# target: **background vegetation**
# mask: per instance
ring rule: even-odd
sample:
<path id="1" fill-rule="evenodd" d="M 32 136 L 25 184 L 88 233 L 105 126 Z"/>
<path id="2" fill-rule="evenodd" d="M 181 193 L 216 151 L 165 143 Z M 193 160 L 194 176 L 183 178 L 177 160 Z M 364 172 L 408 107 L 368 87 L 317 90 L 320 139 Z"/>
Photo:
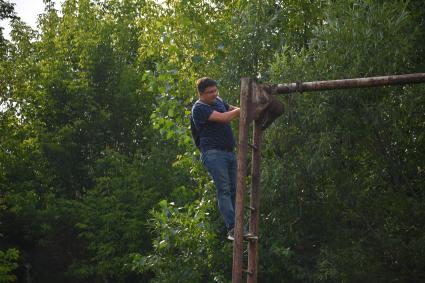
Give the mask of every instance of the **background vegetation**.
<path id="1" fill-rule="evenodd" d="M 18 18 L 10 1 L 0 0 L 0 18 L 12 18 L 11 40 L 0 37 L 0 282 L 132 282 L 230 282 L 232 245 L 225 240 L 224 224 L 217 212 L 213 185 L 198 160 L 199 155 L 190 139 L 188 115 L 196 94 L 194 81 L 200 76 L 209 76 L 219 80 L 221 96 L 231 103 L 238 104 L 240 77 L 250 76 L 266 82 L 280 83 L 424 72 L 425 60 L 425 5 L 423 1 L 331 0 L 238 0 L 167 0 L 161 5 L 149 0 L 65 0 L 59 8 L 48 0 L 37 30 L 33 30 Z M 423 84 L 392 87 L 283 95 L 286 112 L 265 132 L 263 153 L 259 282 L 425 282 L 425 97 Z"/>

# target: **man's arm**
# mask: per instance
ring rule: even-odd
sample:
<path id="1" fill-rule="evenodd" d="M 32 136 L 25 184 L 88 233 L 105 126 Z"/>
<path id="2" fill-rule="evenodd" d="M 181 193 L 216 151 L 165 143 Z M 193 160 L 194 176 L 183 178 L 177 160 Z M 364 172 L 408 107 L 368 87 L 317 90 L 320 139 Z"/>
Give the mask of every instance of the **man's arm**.
<path id="1" fill-rule="evenodd" d="M 238 117 L 239 117 L 240 112 L 240 108 L 236 107 L 233 106 L 234 110 L 233 108 L 231 111 L 229 107 L 229 111 L 222 113 L 217 111 L 213 111 L 211 115 L 209 116 L 208 121 L 224 123 L 227 123 Z"/>

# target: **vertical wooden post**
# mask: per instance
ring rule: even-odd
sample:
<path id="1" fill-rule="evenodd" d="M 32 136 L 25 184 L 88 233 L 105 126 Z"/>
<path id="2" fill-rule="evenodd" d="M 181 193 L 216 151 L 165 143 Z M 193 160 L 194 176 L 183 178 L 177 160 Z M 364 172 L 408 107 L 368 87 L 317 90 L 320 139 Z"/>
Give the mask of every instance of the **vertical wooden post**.
<path id="1" fill-rule="evenodd" d="M 242 78 L 241 81 L 240 106 L 241 112 L 240 111 L 239 134 L 239 140 L 237 160 L 238 164 L 237 179 L 237 186 L 235 206 L 235 228 L 233 251 L 233 259 L 232 282 L 235 283 L 242 283 L 243 259 L 243 226 L 244 194 L 246 183 L 245 184 L 246 174 L 246 159 L 248 143 L 248 130 L 250 122 L 250 106 L 252 94 L 252 86 L 253 80 L 249 78 Z"/>
<path id="2" fill-rule="evenodd" d="M 248 271 L 247 283 L 257 283 L 257 273 L 258 251 L 259 243 L 258 239 L 259 231 L 259 218 L 260 210 L 259 212 L 260 200 L 260 175 L 261 153 L 261 137 L 262 133 L 261 126 L 259 122 L 255 121 L 253 129 L 253 145 L 254 145 L 252 153 L 252 184 L 250 202 L 250 225 L 249 225 L 251 234 L 257 236 L 257 240 L 250 240 L 248 247 Z"/>

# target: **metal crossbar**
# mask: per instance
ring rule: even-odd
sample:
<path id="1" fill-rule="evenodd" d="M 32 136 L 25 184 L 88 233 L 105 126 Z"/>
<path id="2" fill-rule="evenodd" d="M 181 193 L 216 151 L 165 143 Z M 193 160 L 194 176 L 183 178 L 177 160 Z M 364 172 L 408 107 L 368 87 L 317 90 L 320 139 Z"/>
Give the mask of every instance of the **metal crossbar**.
<path id="1" fill-rule="evenodd" d="M 387 76 L 383 76 L 360 78 L 347 79 L 323 81 L 303 82 L 305 83 L 299 82 L 287 84 L 279 84 L 275 85 L 276 94 L 281 94 L 297 92 L 312 91 L 317 91 L 341 89 L 361 88 L 374 87 L 393 85 L 408 84 L 421 83 L 425 82 L 425 73 L 415 73 L 413 74 L 408 74 Z"/>

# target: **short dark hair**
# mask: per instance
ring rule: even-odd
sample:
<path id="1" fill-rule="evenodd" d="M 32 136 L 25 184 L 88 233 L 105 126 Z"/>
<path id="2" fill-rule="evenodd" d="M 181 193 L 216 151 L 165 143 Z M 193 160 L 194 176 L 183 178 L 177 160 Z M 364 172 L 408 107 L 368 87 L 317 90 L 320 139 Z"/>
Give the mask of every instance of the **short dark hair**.
<path id="1" fill-rule="evenodd" d="M 207 88 L 213 86 L 217 86 L 217 82 L 214 80 L 207 77 L 203 77 L 199 79 L 198 79 L 196 83 L 197 85 L 198 94 L 199 94 L 203 93 L 206 89 Z"/>

